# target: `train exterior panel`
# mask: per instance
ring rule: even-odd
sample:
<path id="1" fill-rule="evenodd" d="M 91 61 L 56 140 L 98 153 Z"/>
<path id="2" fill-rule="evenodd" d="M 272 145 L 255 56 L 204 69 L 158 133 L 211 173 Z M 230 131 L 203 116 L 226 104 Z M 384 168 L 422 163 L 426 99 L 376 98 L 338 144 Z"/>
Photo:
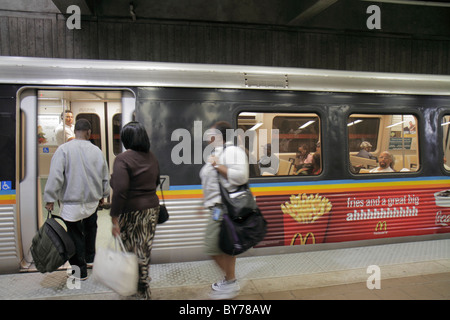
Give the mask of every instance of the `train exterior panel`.
<path id="1" fill-rule="evenodd" d="M 450 202 L 447 198 L 450 187 L 450 169 L 446 167 L 446 157 L 450 158 L 450 132 L 446 125 L 450 119 L 450 77 L 359 73 L 319 70 L 288 69 L 236 66 L 213 66 L 20 58 L 0 58 L 3 73 L 0 77 L 0 117 L 2 129 L 0 171 L 0 273 L 18 271 L 29 266 L 31 239 L 43 221 L 40 195 L 45 184 L 44 162 L 51 158 L 52 147 L 39 144 L 39 91 L 84 92 L 101 98 L 100 106 L 106 125 L 112 133 L 103 138 L 100 146 L 112 163 L 117 150 L 118 129 L 133 118 L 144 124 L 150 136 L 152 150 L 159 160 L 161 173 L 167 180 L 163 187 L 170 220 L 157 228 L 152 255 L 153 263 L 207 259 L 203 252 L 203 239 L 209 212 L 203 207 L 201 183 L 198 173 L 205 162 L 205 132 L 215 121 L 224 120 L 246 132 L 277 129 L 269 139 L 289 140 L 293 146 L 276 154 L 286 173 L 269 175 L 253 174 L 249 184 L 268 223 L 268 232 L 263 242 L 243 255 L 256 255 L 326 248 L 331 244 L 356 245 L 362 241 L 366 244 L 383 243 L 420 236 L 431 239 L 450 235 Z M 364 173 L 377 164 L 376 160 L 357 158 L 354 148 L 362 138 L 370 140 L 377 155 L 389 148 L 399 160 L 393 173 Z M 319 174 L 292 174 L 292 161 L 300 144 L 321 144 Z M 391 129 L 400 119 L 402 123 L 415 122 L 417 130 Z M 75 112 L 88 109 L 82 98 L 69 104 Z M 265 143 L 258 142 L 255 153 L 249 152 L 249 157 L 259 157 Z M 351 125 L 365 121 L 361 132 L 350 129 Z M 297 125 L 292 131 L 283 130 L 285 122 Z M 106 98 L 109 93 L 119 94 L 119 98 Z M 368 132 L 376 127 L 378 132 Z"/>
<path id="2" fill-rule="evenodd" d="M 277 248 L 285 247 L 385 239 L 446 233 L 450 231 L 448 224 L 449 216 L 444 202 L 440 202 L 436 194 L 449 189 L 450 180 L 439 166 L 427 167 L 428 160 L 440 162 L 434 148 L 422 132 L 418 135 L 420 155 L 428 155 L 423 159 L 420 170 L 403 173 L 372 175 L 353 174 L 349 168 L 351 164 L 344 136 L 347 129 L 346 119 L 349 115 L 362 112 L 369 114 L 415 114 L 419 126 L 438 136 L 439 128 L 433 123 L 438 118 L 422 117 L 430 111 L 426 106 L 429 97 L 416 97 L 330 93 L 259 91 L 215 90 L 197 90 L 165 88 L 140 88 L 137 115 L 151 132 L 153 150 L 168 150 L 160 155 L 162 173 L 170 177 L 170 189 L 164 193 L 166 199 L 175 203 L 168 208 L 173 210 L 179 230 L 176 235 L 167 231 L 159 235 L 155 242 L 156 255 L 170 251 L 171 236 L 174 243 L 185 246 L 188 252 L 191 245 L 201 247 L 203 238 L 202 229 L 208 211 L 202 210 L 202 191 L 198 173 L 204 162 L 196 163 L 194 153 L 195 149 L 203 151 L 205 144 L 200 147 L 194 140 L 218 120 L 228 120 L 236 129 L 239 125 L 239 115 L 243 112 L 282 112 L 286 114 L 314 113 L 321 118 L 322 171 L 319 176 L 252 177 L 250 186 L 263 213 L 268 222 L 268 235 L 256 248 L 273 248 L 268 252 L 276 252 Z M 173 153 L 185 140 L 174 136 L 169 140 L 171 133 L 180 128 L 189 132 L 189 154 L 180 165 L 173 162 Z M 443 107 L 449 103 L 444 96 L 432 102 Z M 182 216 L 178 217 L 179 206 L 183 206 Z M 313 220 L 314 211 L 318 211 L 320 216 Z M 190 201 L 190 205 L 186 207 L 184 201 Z M 184 215 L 190 207 L 190 215 Z M 170 224 L 159 229 L 168 228 Z"/>
<path id="3" fill-rule="evenodd" d="M 426 235 L 450 232 L 450 208 L 446 200 L 440 200 L 438 194 L 449 187 L 450 179 L 434 177 L 434 178 L 385 179 L 376 182 L 366 181 L 331 180 L 326 183 L 283 183 L 275 184 L 267 183 L 251 183 L 251 188 L 264 215 L 269 223 L 267 236 L 257 247 L 286 246 L 327 243 L 410 236 Z M 183 186 L 166 192 L 166 199 L 199 199 L 197 205 L 201 205 L 201 186 L 192 186 L 188 188 Z M 314 220 L 309 216 L 320 210 L 322 202 L 332 208 Z M 289 210 L 283 209 L 289 205 L 296 209 Z"/>

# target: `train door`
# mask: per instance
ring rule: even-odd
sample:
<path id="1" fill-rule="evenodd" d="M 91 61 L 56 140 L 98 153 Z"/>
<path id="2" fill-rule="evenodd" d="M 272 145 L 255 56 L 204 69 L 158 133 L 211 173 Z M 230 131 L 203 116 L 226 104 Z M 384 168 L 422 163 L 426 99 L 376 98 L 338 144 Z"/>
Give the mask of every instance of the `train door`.
<path id="1" fill-rule="evenodd" d="M 43 195 L 49 172 L 52 157 L 59 145 L 70 140 L 70 135 L 65 135 L 66 131 L 70 132 L 77 119 L 85 118 L 91 122 L 92 130 L 91 141 L 101 149 L 111 169 L 116 155 L 122 151 L 119 135 L 122 124 L 122 118 L 129 122 L 132 118 L 135 107 L 135 100 L 134 95 L 131 91 L 111 90 L 40 90 L 30 89 L 22 92 L 20 105 L 22 117 L 21 128 L 23 133 L 22 144 L 22 170 L 19 193 L 22 248 L 24 257 L 22 267 L 27 267 L 32 260 L 30 252 L 31 241 L 38 228 L 45 220 L 47 215 Z M 59 214 L 59 206 L 55 203 L 55 214 Z"/>

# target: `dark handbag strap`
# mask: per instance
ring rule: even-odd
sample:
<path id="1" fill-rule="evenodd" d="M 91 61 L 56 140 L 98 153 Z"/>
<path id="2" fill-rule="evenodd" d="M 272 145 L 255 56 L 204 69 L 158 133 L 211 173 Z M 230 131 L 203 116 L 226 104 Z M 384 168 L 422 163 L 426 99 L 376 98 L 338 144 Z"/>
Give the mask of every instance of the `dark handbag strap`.
<path id="1" fill-rule="evenodd" d="M 163 181 L 160 184 L 161 196 L 164 204 L 165 206 L 165 201 L 163 193 L 163 185 L 166 179 L 165 177 L 161 178 L 160 176 L 160 181 Z"/>

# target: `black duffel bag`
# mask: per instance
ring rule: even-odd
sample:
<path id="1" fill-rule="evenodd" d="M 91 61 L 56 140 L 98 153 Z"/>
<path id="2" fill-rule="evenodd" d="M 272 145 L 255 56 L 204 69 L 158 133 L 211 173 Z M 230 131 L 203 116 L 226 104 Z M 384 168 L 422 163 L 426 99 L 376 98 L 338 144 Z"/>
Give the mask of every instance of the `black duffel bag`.
<path id="1" fill-rule="evenodd" d="M 220 179 L 219 177 L 220 194 L 221 192 L 222 201 L 227 210 L 229 217 L 234 220 L 239 220 L 246 219 L 250 215 L 254 213 L 254 211 L 258 209 L 255 199 L 250 189 L 248 184 L 241 185 L 236 190 L 231 193 L 229 193 L 225 187 L 220 183 Z"/>

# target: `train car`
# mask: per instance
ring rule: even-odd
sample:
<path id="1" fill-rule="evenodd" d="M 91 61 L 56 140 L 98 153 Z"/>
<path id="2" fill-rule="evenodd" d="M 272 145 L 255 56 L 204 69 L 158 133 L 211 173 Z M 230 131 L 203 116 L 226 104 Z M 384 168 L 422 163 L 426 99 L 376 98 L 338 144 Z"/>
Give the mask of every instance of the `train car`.
<path id="1" fill-rule="evenodd" d="M 217 120 L 226 120 L 234 126 L 235 142 L 247 150 L 251 175 L 250 186 L 269 225 L 266 239 L 243 255 L 263 255 L 325 249 L 335 246 L 354 246 L 426 239 L 448 238 L 450 234 L 450 146 L 450 76 L 376 73 L 285 68 L 114 61 L 74 60 L 12 57 L 0 57 L 0 187 L 0 273 L 17 272 L 32 269 L 31 240 L 46 217 L 42 196 L 50 166 L 50 160 L 58 145 L 55 128 L 65 123 L 65 110 L 70 110 L 75 119 L 88 118 L 94 127 L 91 141 L 101 149 L 111 168 L 116 155 L 123 151 L 119 136 L 121 127 L 133 119 L 143 123 L 148 131 L 152 150 L 158 158 L 164 182 L 162 188 L 171 220 L 157 227 L 152 256 L 152 263 L 187 261 L 206 259 L 202 247 L 208 212 L 203 206 L 199 172 L 207 157 L 205 132 Z M 111 235 L 108 209 L 99 212 L 99 243 Z"/>

